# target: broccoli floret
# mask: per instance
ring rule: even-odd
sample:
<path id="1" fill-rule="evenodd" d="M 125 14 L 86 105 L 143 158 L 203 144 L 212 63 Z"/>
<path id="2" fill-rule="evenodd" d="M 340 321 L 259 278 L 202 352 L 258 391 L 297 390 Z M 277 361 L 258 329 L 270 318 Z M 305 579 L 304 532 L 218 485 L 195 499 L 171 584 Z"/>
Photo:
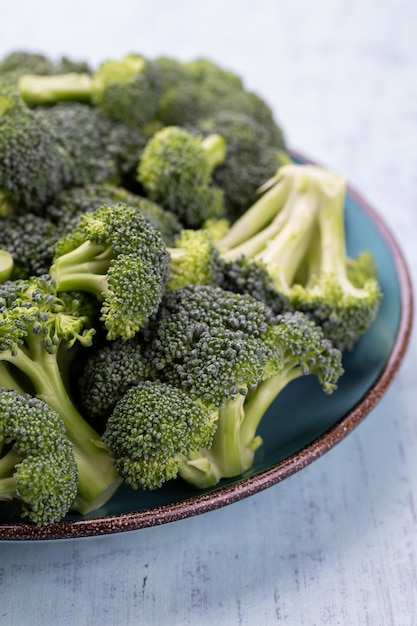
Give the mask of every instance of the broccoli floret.
<path id="1" fill-rule="evenodd" d="M 167 245 L 174 245 L 175 240 L 183 227 L 174 214 L 167 211 L 153 201 L 130 192 L 123 188 L 106 184 L 90 184 L 85 186 L 65 190 L 56 198 L 54 202 L 48 205 L 45 210 L 46 215 L 58 226 L 62 236 L 74 228 L 83 214 L 94 211 L 101 206 L 122 203 L 126 204 L 137 209 L 162 236 Z"/>
<path id="2" fill-rule="evenodd" d="M 321 329 L 300 312 L 275 316 L 270 309 L 250 296 L 231 293 L 214 286 L 188 286 L 166 293 L 158 312 L 144 331 L 134 356 L 128 354 L 128 364 L 134 363 L 135 358 L 145 359 L 147 369 L 140 371 L 148 380 L 139 379 L 141 387 L 154 388 L 153 384 L 157 382 L 185 393 L 187 397 L 204 405 L 208 412 L 211 438 L 202 448 L 189 448 L 188 454 L 177 450 L 175 472 L 196 486 L 205 487 L 214 485 L 223 477 L 237 476 L 252 466 L 256 450 L 262 443 L 257 431 L 261 419 L 273 400 L 290 381 L 303 375 L 311 374 L 316 376 L 324 391 L 331 394 L 342 372 L 341 353 L 325 338 Z M 159 415 L 151 418 L 155 432 L 163 432 L 158 444 L 158 438 L 152 440 L 153 458 L 161 458 L 170 444 L 171 428 L 166 422 L 165 412 L 161 411 Z M 125 412 L 123 405 L 126 394 L 116 405 L 108 423 L 115 419 L 117 426 L 112 443 L 104 437 L 116 459 L 124 455 L 117 449 L 118 441 L 124 441 L 121 433 Z M 133 390 L 137 384 L 129 374 L 129 368 L 123 361 L 120 367 L 128 373 L 125 380 L 131 379 L 127 403 L 129 407 L 143 408 L 144 404 L 138 401 Z M 146 457 L 142 449 L 142 436 L 135 440 L 129 437 L 129 459 Z M 111 393 L 118 376 L 113 379 L 109 363 L 110 351 L 106 351 L 104 384 L 101 393 L 108 387 Z"/>
<path id="3" fill-rule="evenodd" d="M 217 412 L 197 399 L 193 399 L 182 389 L 157 381 L 144 381 L 131 388 L 118 403 L 108 421 L 103 438 L 115 460 L 115 466 L 124 480 L 134 488 L 156 489 L 168 480 L 175 478 L 182 463 L 182 456 L 211 442 L 215 428 Z"/>
<path id="4" fill-rule="evenodd" d="M 0 445 L 3 445 L 3 455 L 0 450 L 0 500 L 12 500 L 20 503 L 19 514 L 38 525 L 44 525 L 61 520 L 69 511 L 77 495 L 78 481 L 78 472 L 72 445 L 67 437 L 64 422 L 57 412 L 44 402 L 27 394 L 22 394 L 15 390 L 6 390 L 0 387 Z"/>
<path id="5" fill-rule="evenodd" d="M 260 264 L 272 277 L 274 287 L 294 309 L 303 311 L 323 328 L 327 337 L 339 348 L 343 350 L 352 348 L 357 339 L 366 331 L 376 316 L 382 296 L 376 276 L 376 270 L 369 254 L 365 263 L 360 259 L 348 259 L 346 248 L 344 218 L 345 182 L 341 177 L 321 167 L 291 164 L 281 167 L 265 192 L 231 227 L 225 237 L 216 242 L 224 261 L 236 263 L 241 258 L 241 266 L 246 269 L 252 264 Z M 354 274 L 356 283 L 349 278 Z"/>
<path id="6" fill-rule="evenodd" d="M 262 376 L 266 362 L 273 360 L 275 348 L 264 340 L 273 319 L 272 312 L 262 303 L 247 295 L 234 294 L 212 285 L 189 285 L 166 293 L 156 316 L 145 331 L 145 353 L 152 367 L 163 381 L 184 388 L 193 396 L 218 407 L 233 395 L 257 383 Z"/>
<path id="7" fill-rule="evenodd" d="M 229 398 L 219 409 L 217 426 L 212 443 L 208 448 L 194 451 L 191 455 L 182 457 L 183 462 L 179 470 L 179 475 L 195 487 L 204 488 L 215 485 L 223 478 L 235 477 L 248 470 L 252 467 L 256 450 L 262 445 L 262 439 L 257 433 L 261 421 L 270 405 L 290 382 L 302 376 L 311 375 L 316 377 L 324 392 L 328 394 L 333 392 L 342 373 L 341 354 L 324 336 L 321 329 L 300 312 L 288 313 L 278 317 L 269 330 L 267 341 L 275 347 L 274 360 L 266 362 L 261 378 L 257 384 L 253 385 Z"/>
<path id="8" fill-rule="evenodd" d="M 83 103 L 71 102 L 64 102 L 51 107 L 38 107 L 34 109 L 35 116 L 47 123 L 57 140 L 63 147 L 68 156 L 71 186 L 83 186 L 89 184 L 101 183 L 120 184 L 123 179 L 134 178 L 134 174 L 139 161 L 140 154 L 147 140 L 146 136 L 137 129 L 105 116 L 96 108 Z"/>
<path id="9" fill-rule="evenodd" d="M 102 428 L 117 403 L 132 386 L 152 377 L 151 367 L 144 355 L 141 340 L 137 334 L 133 338 L 125 341 L 117 340 L 106 342 L 95 351 L 86 357 L 78 384 L 78 388 L 81 404 L 89 420 L 95 421 L 97 428 Z"/>
<path id="10" fill-rule="evenodd" d="M 80 414 L 70 396 L 63 378 L 66 363 L 69 358 L 68 349 L 76 345 L 90 347 L 94 333 L 93 323 L 95 312 L 90 300 L 81 294 L 71 293 L 57 294 L 54 282 L 47 276 L 8 282 L 0 287 L 0 385 L 6 389 L 29 393 L 39 398 L 59 414 L 65 426 L 68 438 L 72 442 L 78 473 L 78 487 L 77 496 L 71 508 L 83 513 L 96 509 L 109 499 L 120 483 L 107 450 L 103 446 L 97 433 Z"/>
<path id="11" fill-rule="evenodd" d="M 258 188 L 275 174 L 280 163 L 280 152 L 286 149 L 283 141 L 280 145 L 272 144 L 270 133 L 260 124 L 246 114 L 235 111 L 226 111 L 222 110 L 209 119 L 203 120 L 199 123 L 198 130 L 205 133 L 217 133 L 225 138 L 227 145 L 227 153 L 223 162 L 214 170 L 212 175 L 213 183 L 223 190 L 225 198 L 226 212 L 229 220 L 233 222 L 248 208 L 255 202 L 258 196 Z"/>
<path id="12" fill-rule="evenodd" d="M 270 107 L 260 96 L 246 89 L 240 76 L 210 60 L 202 58 L 184 63 L 168 57 L 162 57 L 156 60 L 161 75 L 162 93 L 156 117 L 165 125 L 173 125 L 184 126 L 194 125 L 208 118 L 215 117 L 222 111 L 234 112 L 246 115 L 262 126 L 275 146 L 282 147 L 284 142 L 282 131 L 280 127 L 275 121 Z"/>
<path id="13" fill-rule="evenodd" d="M 9 252 L 13 259 L 14 266 L 11 278 L 27 278 L 31 276 L 40 276 L 47 273 L 52 262 L 54 254 L 54 245 L 59 238 L 60 234 L 56 226 L 47 218 L 30 213 L 23 215 L 10 215 L 0 219 L 0 248 Z"/>
<path id="14" fill-rule="evenodd" d="M 191 228 L 200 226 L 207 218 L 220 216 L 224 210 L 223 195 L 221 190 L 211 185 L 211 175 L 214 168 L 224 160 L 226 153 L 226 144 L 222 137 L 214 134 L 204 138 L 194 136 L 184 128 L 174 126 L 164 128 L 153 135 L 143 150 L 138 167 L 138 179 L 151 199 L 159 203 L 167 210 L 175 214 L 184 225 Z"/>
<path id="15" fill-rule="evenodd" d="M 36 75 L 47 75 L 55 73 L 55 67 L 53 62 L 43 54 L 21 50 L 17 50 L 10 53 L 0 60 L 0 78 L 13 78 L 16 82 L 21 75 L 29 73 Z"/>
<path id="16" fill-rule="evenodd" d="M 169 255 L 162 237 L 137 210 L 122 203 L 99 207 L 96 211 L 83 215 L 78 226 L 56 244 L 54 261 L 50 271 L 59 291 L 86 291 L 95 295 L 101 303 L 101 319 L 104 324 L 109 339 L 128 339 L 141 329 L 159 305 L 169 274 Z"/>
<path id="17" fill-rule="evenodd" d="M 19 96 L 10 85 L 0 82 L 0 214 L 4 215 L 20 210 L 39 213 L 47 202 L 60 192 L 68 180 L 68 174 L 65 151 L 57 143 L 53 134 L 47 125 L 43 123 L 24 105 Z"/>
<path id="18" fill-rule="evenodd" d="M 109 146 L 109 136 L 112 126 L 112 121 L 102 115 L 97 109 L 81 103 L 61 103 L 51 107 L 38 107 L 34 109 L 34 113 L 37 118 L 48 125 L 56 138 L 63 146 L 68 156 L 70 172 L 70 184 L 75 187 L 90 183 L 107 182 L 117 184 L 121 181 L 116 159 Z"/>
<path id="19" fill-rule="evenodd" d="M 223 265 L 219 257 L 218 251 L 214 244 L 213 239 L 209 231 L 202 229 L 184 229 L 180 233 L 175 242 L 175 247 L 168 247 L 168 251 L 170 255 L 170 276 L 167 285 L 167 289 L 177 289 L 187 284 L 200 285 L 210 284 L 214 285 L 219 283 L 222 279 L 223 275 Z"/>
<path id="20" fill-rule="evenodd" d="M 74 73 L 52 76 L 23 75 L 19 82 L 20 94 L 29 105 L 52 104 L 64 101 L 86 102 L 94 105 L 105 115 L 113 119 L 122 121 L 133 126 L 142 126 L 152 119 L 156 111 L 160 94 L 159 73 L 154 63 L 137 54 L 128 54 L 120 60 L 106 60 L 93 73 Z"/>

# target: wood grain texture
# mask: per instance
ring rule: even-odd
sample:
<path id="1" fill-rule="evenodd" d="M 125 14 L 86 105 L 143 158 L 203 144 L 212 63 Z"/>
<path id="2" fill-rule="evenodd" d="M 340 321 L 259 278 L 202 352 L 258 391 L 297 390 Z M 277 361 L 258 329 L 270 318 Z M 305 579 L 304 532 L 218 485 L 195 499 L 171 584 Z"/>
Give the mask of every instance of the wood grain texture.
<path id="1" fill-rule="evenodd" d="M 415 626 L 417 622 L 417 347 L 414 336 L 404 362 L 387 394 L 358 429 L 318 461 L 282 483 L 234 505 L 198 517 L 159 527 L 115 536 L 46 543 L 0 543 L 0 626 L 63 626 L 99 624 L 103 626 L 217 625 L 360 626 Z M 412 0 L 383 0 L 378 3 L 347 0 L 228 2 L 183 0 L 177 3 L 118 1 L 119 14 L 95 2 L 54 3 L 42 0 L 7 5 L 7 19 L 0 22 L 0 55 L 19 47 L 31 47 L 45 52 L 91 58 L 93 62 L 134 49 L 151 56 L 164 53 L 180 57 L 210 56 L 244 75 L 250 87 L 261 92 L 275 108 L 291 146 L 342 173 L 382 215 L 400 241 L 416 285 L 417 271 L 417 4 Z M 96 10 L 103 10 L 99 31 L 92 28 Z M 75 40 L 73 34 L 81 16 L 83 20 Z"/>

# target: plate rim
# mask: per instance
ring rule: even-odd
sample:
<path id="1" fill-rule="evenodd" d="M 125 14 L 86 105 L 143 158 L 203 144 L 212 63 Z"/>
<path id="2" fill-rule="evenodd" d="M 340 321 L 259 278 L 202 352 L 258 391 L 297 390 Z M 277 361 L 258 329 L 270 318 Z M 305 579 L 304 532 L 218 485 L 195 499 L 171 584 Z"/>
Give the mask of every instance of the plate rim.
<path id="1" fill-rule="evenodd" d="M 109 515 L 93 518 L 66 520 L 39 527 L 24 522 L 8 523 L 0 523 L 0 541 L 14 541 L 61 540 L 95 536 L 110 535 L 156 526 L 203 514 L 244 499 L 278 483 L 299 471 L 319 458 L 340 442 L 360 424 L 381 399 L 397 373 L 406 353 L 409 344 L 413 326 L 414 301 L 411 277 L 405 257 L 396 238 L 384 220 L 362 195 L 347 182 L 347 192 L 370 218 L 388 246 L 395 269 L 400 291 L 400 319 L 392 350 L 380 374 L 357 402 L 338 421 L 309 443 L 272 466 L 253 475 L 236 480 L 232 483 L 178 502 L 126 513 Z M 289 150 L 291 156 L 304 162 L 317 164 L 299 151 Z"/>

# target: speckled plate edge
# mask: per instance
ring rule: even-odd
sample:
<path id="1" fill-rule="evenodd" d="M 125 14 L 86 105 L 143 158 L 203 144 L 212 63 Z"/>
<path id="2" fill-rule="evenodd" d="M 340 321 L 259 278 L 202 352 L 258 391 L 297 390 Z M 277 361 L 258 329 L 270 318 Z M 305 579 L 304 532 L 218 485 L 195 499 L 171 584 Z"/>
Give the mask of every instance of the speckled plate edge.
<path id="1" fill-rule="evenodd" d="M 393 347 L 385 365 L 379 376 L 359 401 L 341 418 L 321 435 L 295 453 L 267 469 L 207 493 L 203 493 L 179 502 L 133 512 L 94 518 L 64 521 L 41 527 L 23 523 L 0 523 L 0 541 L 57 540 L 114 534 L 155 526 L 202 514 L 241 500 L 280 482 L 308 465 L 320 457 L 342 440 L 360 423 L 383 396 L 397 372 L 406 352 L 412 331 L 414 306 L 411 279 L 404 256 L 394 236 L 380 216 L 357 191 L 348 185 L 347 189 L 348 193 L 371 219 L 389 248 L 398 278 L 401 301 L 401 315 Z M 292 151 L 292 155 L 304 162 L 313 162 L 300 153 Z"/>

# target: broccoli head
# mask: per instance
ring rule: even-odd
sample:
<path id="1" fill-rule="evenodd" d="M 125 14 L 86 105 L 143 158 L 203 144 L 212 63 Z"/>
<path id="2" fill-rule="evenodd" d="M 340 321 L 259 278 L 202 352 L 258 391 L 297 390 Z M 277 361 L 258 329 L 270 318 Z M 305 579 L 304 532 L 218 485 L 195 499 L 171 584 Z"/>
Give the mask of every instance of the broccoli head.
<path id="1" fill-rule="evenodd" d="M 214 168 L 225 159 L 226 145 L 222 137 L 214 134 L 204 138 L 194 136 L 184 128 L 172 126 L 156 132 L 150 139 L 142 152 L 138 168 L 138 179 L 151 199 L 159 203 L 167 210 L 175 214 L 184 225 L 191 228 L 200 226 L 207 218 L 220 216 L 223 211 L 223 194 L 220 189 L 211 185 L 211 175 Z"/>
<path id="2" fill-rule="evenodd" d="M 101 206 L 123 203 L 138 210 L 161 235 L 167 245 L 173 245 L 182 228 L 180 223 L 173 213 L 165 210 L 156 203 L 146 198 L 130 192 L 123 188 L 106 184 L 91 184 L 81 187 L 76 187 L 62 191 L 56 199 L 45 208 L 45 214 L 51 221 L 57 225 L 61 236 L 72 230 L 77 224 L 83 214 L 93 212 Z"/>
<path id="3" fill-rule="evenodd" d="M 67 236 L 59 240 L 55 247 L 55 259 L 50 271 L 59 291 L 86 291 L 95 295 L 101 303 L 101 318 L 107 331 L 109 339 L 121 338 L 128 339 L 141 329 L 159 306 L 169 274 L 169 255 L 162 237 L 149 223 L 136 208 L 120 203 L 113 205 L 100 207 L 95 211 L 82 215 L 78 225 Z"/>
<path id="4" fill-rule="evenodd" d="M 13 259 L 13 266 L 12 278 L 29 278 L 29 276 L 39 276 L 48 273 L 54 254 L 54 245 L 59 238 L 60 234 L 57 227 L 48 218 L 31 213 L 24 215 L 12 214 L 0 219 L 0 248 L 9 252 Z"/>
<path id="5" fill-rule="evenodd" d="M 41 400 L 15 390 L 0 389 L 0 500 L 13 500 L 18 503 L 21 516 L 38 525 L 45 525 L 62 519 L 69 511 L 77 495 L 78 483 L 78 472 L 72 445 L 67 437 L 64 422 L 57 412 L 47 404 Z"/>
<path id="6" fill-rule="evenodd" d="M 5 215 L 19 210 L 40 213 L 47 202 L 60 192 L 68 181 L 68 172 L 65 151 L 56 141 L 52 132 L 48 126 L 37 119 L 33 112 L 27 108 L 18 95 L 10 85 L 0 82 L 0 214 Z"/>
<path id="7" fill-rule="evenodd" d="M 215 410 L 196 399 L 192 399 L 184 390 L 158 381 L 142 381 L 129 390 L 117 404 L 107 423 L 103 439 L 114 458 L 116 468 L 125 481 L 134 488 L 156 489 L 166 481 L 176 477 L 182 462 L 182 456 L 209 444 L 213 436 L 217 414 Z"/>

